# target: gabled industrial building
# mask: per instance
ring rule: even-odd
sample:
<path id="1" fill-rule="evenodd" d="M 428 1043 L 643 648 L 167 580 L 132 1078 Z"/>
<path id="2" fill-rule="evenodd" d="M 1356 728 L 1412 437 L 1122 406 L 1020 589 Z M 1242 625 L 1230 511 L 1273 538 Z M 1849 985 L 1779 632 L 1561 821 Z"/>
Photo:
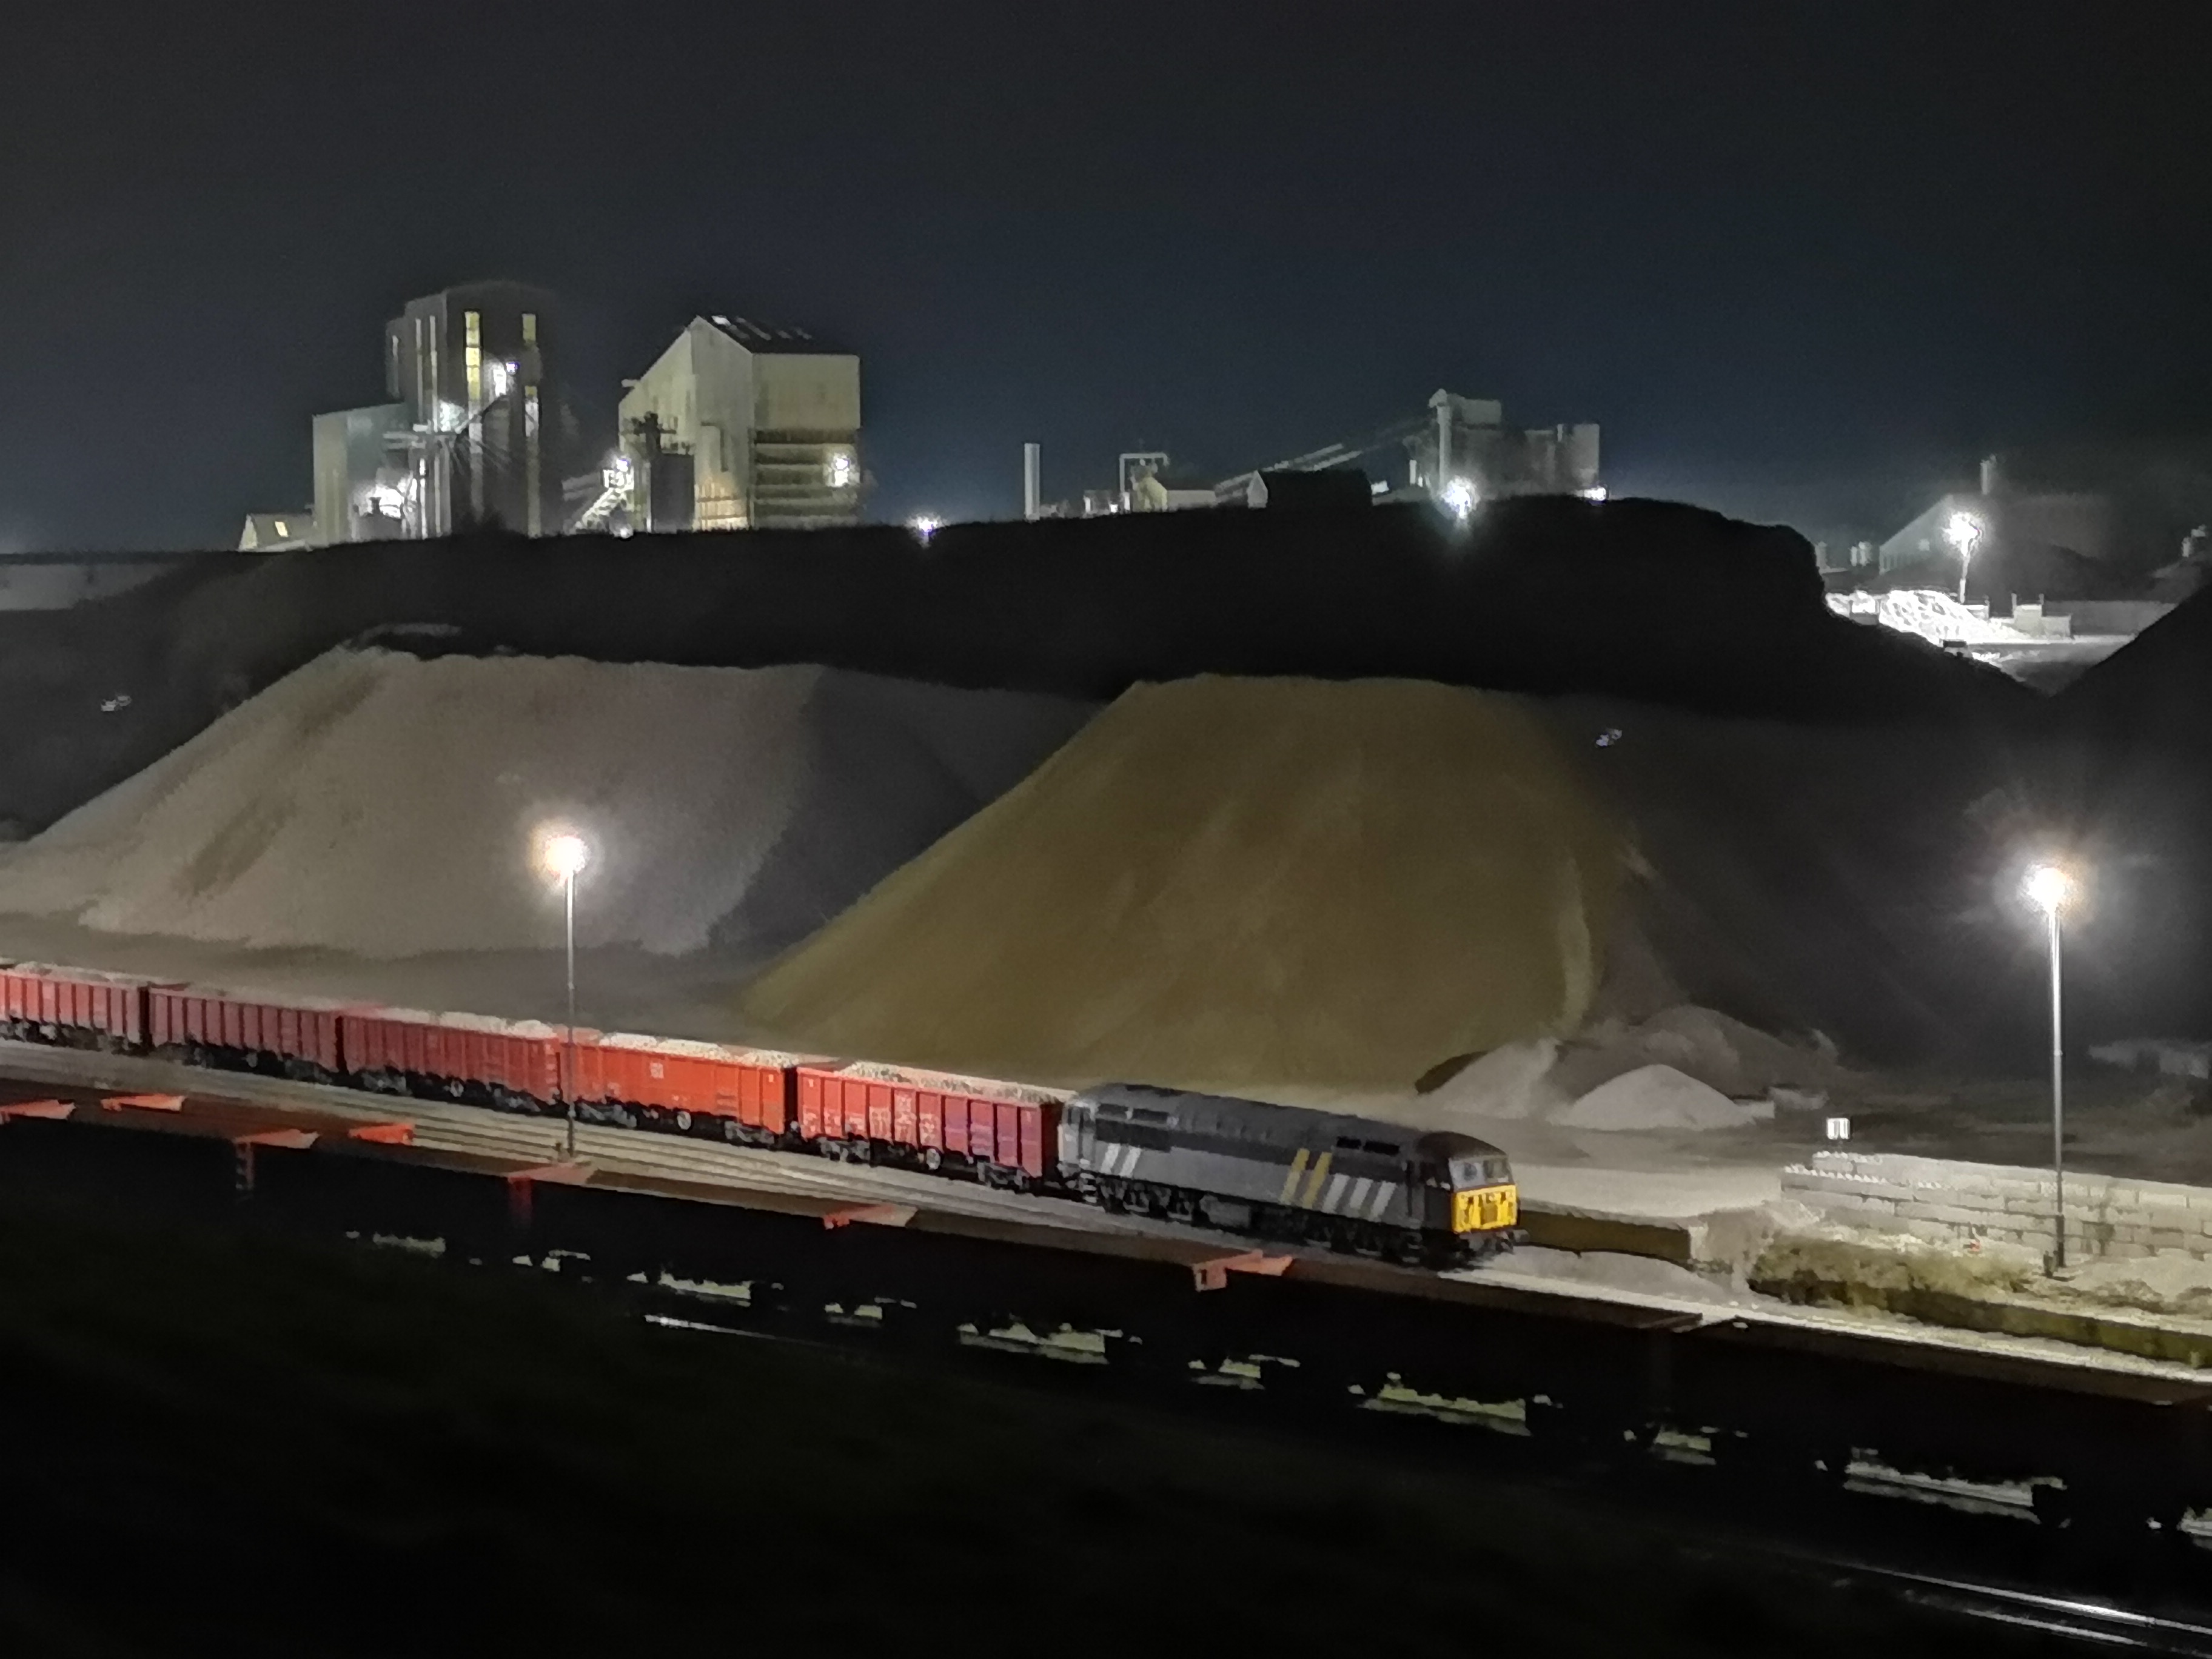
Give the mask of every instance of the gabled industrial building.
<path id="1" fill-rule="evenodd" d="M 860 360 L 798 328 L 771 328 L 739 317 L 695 318 L 648 370 L 628 385 L 620 405 L 621 443 L 635 481 L 629 520 L 636 527 L 655 531 L 815 527 L 854 524 L 861 506 Z"/>

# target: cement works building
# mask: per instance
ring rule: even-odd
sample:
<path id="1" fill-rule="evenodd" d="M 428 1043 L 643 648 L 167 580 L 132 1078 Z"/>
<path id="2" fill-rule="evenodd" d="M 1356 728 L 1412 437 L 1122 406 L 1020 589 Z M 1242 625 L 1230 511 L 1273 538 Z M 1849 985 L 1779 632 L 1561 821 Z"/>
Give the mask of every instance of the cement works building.
<path id="1" fill-rule="evenodd" d="M 439 537 L 473 526 L 497 523 L 528 536 L 557 532 L 563 526 L 562 478 L 575 437 L 556 371 L 555 302 L 550 294 L 523 284 L 494 281 L 458 287 L 410 301 L 386 327 L 386 403 L 317 415 L 313 422 L 313 501 L 311 538 L 282 544 L 297 545 Z"/>
<path id="2" fill-rule="evenodd" d="M 630 472 L 630 521 L 638 530 L 661 531 L 821 527 L 856 523 L 861 503 L 860 359 L 795 328 L 773 328 L 741 318 L 718 315 L 694 319 L 645 374 L 628 384 L 620 407 L 623 456 Z"/>
<path id="3" fill-rule="evenodd" d="M 458 286 L 410 302 L 385 329 L 385 402 L 319 415 L 313 419 L 313 507 L 247 515 L 240 550 L 263 551 L 380 540 L 432 538 L 489 524 L 529 536 L 600 531 L 813 527 L 856 523 L 862 498 L 859 357 L 823 344 L 802 329 L 774 328 L 729 316 L 696 319 L 641 377 L 624 383 L 619 446 L 612 455 L 585 448 L 565 393 L 556 299 L 544 290 L 507 281 Z"/>

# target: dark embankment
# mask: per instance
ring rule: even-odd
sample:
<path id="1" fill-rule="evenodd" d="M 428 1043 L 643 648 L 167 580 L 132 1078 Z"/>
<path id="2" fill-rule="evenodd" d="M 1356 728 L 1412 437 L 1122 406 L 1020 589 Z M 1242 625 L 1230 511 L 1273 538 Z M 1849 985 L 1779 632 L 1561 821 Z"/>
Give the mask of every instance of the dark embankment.
<path id="1" fill-rule="evenodd" d="M 2087 1029 L 2148 1035 L 2212 1037 L 2212 592 L 2191 599 L 2056 698 L 2051 710 L 2060 762 L 2049 784 L 2054 819 L 2092 885 L 2084 911 L 2070 929 L 2070 970 L 2081 980 Z"/>

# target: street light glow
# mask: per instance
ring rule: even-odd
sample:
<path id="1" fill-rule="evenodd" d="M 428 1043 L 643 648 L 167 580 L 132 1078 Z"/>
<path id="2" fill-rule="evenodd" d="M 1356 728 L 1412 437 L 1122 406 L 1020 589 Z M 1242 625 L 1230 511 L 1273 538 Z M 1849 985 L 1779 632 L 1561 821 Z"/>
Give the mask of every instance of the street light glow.
<path id="1" fill-rule="evenodd" d="M 910 518 L 907 526 L 919 541 L 927 544 L 936 532 L 942 527 L 942 520 L 933 514 L 921 514 Z"/>
<path id="2" fill-rule="evenodd" d="M 1480 501 L 1480 494 L 1475 485 L 1466 477 L 1453 477 L 1445 483 L 1441 495 L 1442 502 L 1456 519 L 1463 521 L 1469 518 Z"/>
<path id="3" fill-rule="evenodd" d="M 2075 884 L 2072 877 L 2063 869 L 2055 864 L 2039 863 L 2027 871 L 2022 884 L 2023 895 L 2048 915 L 2055 915 L 2069 903 L 2074 896 Z"/>
<path id="4" fill-rule="evenodd" d="M 568 830 L 550 830 L 541 833 L 538 841 L 537 862 L 548 877 L 564 881 L 574 878 L 590 862 L 590 848 L 581 836 Z"/>

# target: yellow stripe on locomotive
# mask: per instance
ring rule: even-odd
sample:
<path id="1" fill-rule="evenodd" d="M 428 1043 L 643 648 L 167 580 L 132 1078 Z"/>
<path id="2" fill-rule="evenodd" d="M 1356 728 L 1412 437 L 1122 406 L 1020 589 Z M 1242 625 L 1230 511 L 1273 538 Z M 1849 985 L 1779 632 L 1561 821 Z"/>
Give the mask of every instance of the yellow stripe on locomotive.
<path id="1" fill-rule="evenodd" d="M 1453 1194 L 1452 1227 L 1454 1233 L 1487 1231 L 1516 1226 L 1518 1212 L 1517 1184 L 1510 1183 L 1456 1191 Z"/>

